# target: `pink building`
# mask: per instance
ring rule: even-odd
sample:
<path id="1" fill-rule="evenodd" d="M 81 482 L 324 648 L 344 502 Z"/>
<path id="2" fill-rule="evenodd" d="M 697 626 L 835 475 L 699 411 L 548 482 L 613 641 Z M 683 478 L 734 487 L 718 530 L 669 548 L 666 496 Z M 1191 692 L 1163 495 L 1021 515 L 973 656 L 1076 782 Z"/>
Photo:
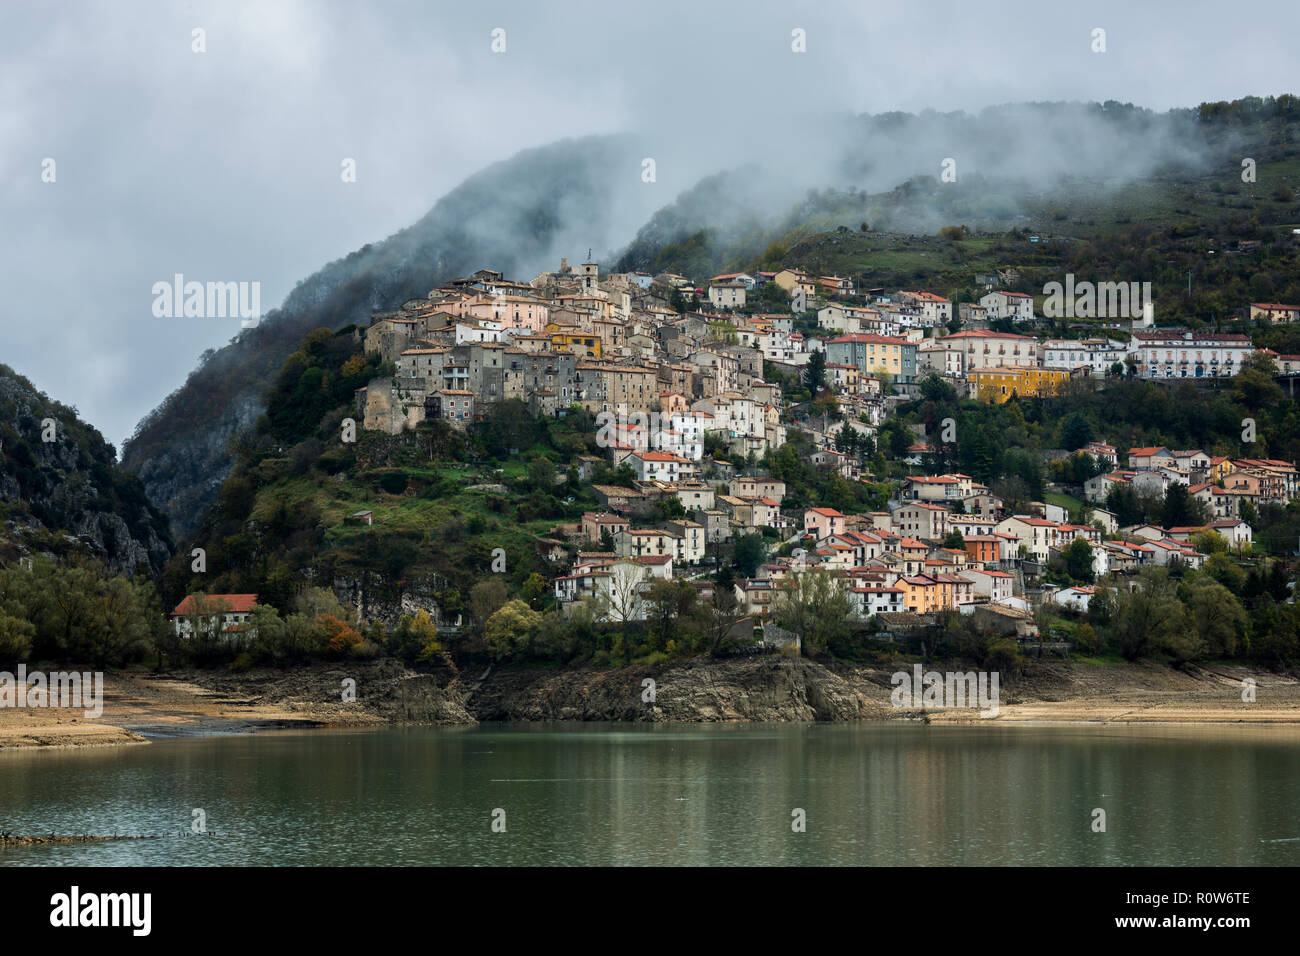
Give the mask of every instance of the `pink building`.
<path id="1" fill-rule="evenodd" d="M 493 296 L 484 294 L 465 299 L 439 303 L 438 308 L 456 317 L 470 317 L 481 320 L 500 322 L 503 329 L 526 329 L 535 334 L 541 333 L 549 320 L 549 306 L 544 302 L 524 296 L 508 295 Z"/>
<path id="2" fill-rule="evenodd" d="M 829 508 L 812 508 L 806 510 L 804 514 L 804 524 L 805 532 L 812 533 L 819 540 L 833 534 L 842 534 L 845 529 L 845 516 L 836 510 Z"/>

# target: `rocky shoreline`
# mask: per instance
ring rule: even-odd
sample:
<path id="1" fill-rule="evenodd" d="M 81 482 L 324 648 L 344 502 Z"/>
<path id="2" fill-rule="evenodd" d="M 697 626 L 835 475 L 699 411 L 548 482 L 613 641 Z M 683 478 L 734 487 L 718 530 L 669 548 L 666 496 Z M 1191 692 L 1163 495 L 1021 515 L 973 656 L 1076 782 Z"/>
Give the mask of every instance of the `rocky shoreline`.
<path id="1" fill-rule="evenodd" d="M 1101 665 L 1069 661 L 1031 662 L 1022 674 L 1002 681 L 997 715 L 982 716 L 978 710 L 893 706 L 891 675 L 912 666 L 910 661 L 870 667 L 773 657 L 689 661 L 671 666 L 557 669 L 512 667 L 471 674 L 449 668 L 417 674 L 394 661 L 317 665 L 291 670 L 189 671 L 158 675 L 138 670 L 106 675 L 104 715 L 92 721 L 76 710 L 0 711 L 0 750 L 31 747 L 96 746 L 143 742 L 152 737 L 192 736 L 267 729 L 412 725 L 471 725 L 484 721 L 775 722 L 922 720 L 928 723 L 1123 722 L 1300 723 L 1300 680 L 1241 667 L 1176 669 L 1149 663 Z M 1243 680 L 1256 681 L 1256 700 L 1243 701 Z M 926 669 L 969 670 L 933 663 Z"/>
<path id="2" fill-rule="evenodd" d="M 61 836 L 52 834 L 40 836 L 28 835 L 13 835 L 5 833 L 0 833 L 0 849 L 10 847 L 48 845 L 62 845 L 93 842 L 106 842 L 128 840 L 155 839 L 149 835 L 140 836 L 124 835 L 107 836 L 103 835 L 89 835 Z"/>

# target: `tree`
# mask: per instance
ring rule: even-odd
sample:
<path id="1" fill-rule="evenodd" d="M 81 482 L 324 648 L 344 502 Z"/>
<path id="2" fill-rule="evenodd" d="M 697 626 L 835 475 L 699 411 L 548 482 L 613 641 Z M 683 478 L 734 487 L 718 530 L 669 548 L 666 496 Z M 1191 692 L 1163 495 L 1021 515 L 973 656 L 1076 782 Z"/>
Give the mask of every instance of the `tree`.
<path id="1" fill-rule="evenodd" d="M 1117 592 L 1107 632 L 1112 642 L 1126 659 L 1131 660 L 1165 654 L 1179 664 L 1200 655 L 1205 649 L 1198 636 L 1188 628 L 1187 611 L 1175 592 L 1167 571 L 1161 568 L 1146 568 L 1139 574 L 1136 589 Z"/>
<path id="2" fill-rule="evenodd" d="M 1074 580 L 1090 584 L 1094 579 L 1093 550 L 1089 542 L 1084 537 L 1077 537 L 1060 552 L 1064 561 L 1066 573 Z"/>
<path id="3" fill-rule="evenodd" d="M 961 550 L 965 550 L 965 544 L 963 534 L 958 530 L 954 529 L 947 534 L 943 540 L 942 545 L 945 548 Z"/>
<path id="4" fill-rule="evenodd" d="M 896 417 L 891 417 L 881 428 L 879 435 L 881 440 L 877 447 L 887 443 L 890 456 L 895 459 L 903 459 L 907 454 L 908 449 L 915 441 L 915 434 Z"/>
<path id="5" fill-rule="evenodd" d="M 802 379 L 802 383 L 814 398 L 826 387 L 826 366 L 825 353 L 819 350 L 811 353 L 805 367 Z"/>
<path id="6" fill-rule="evenodd" d="M 363 643 L 363 638 L 359 631 L 349 623 L 339 618 L 324 613 L 315 618 L 314 622 L 325 636 L 326 645 L 332 655 L 344 655 L 351 652 Z"/>
<path id="7" fill-rule="evenodd" d="M 294 609 L 313 618 L 324 615 L 348 622 L 354 621 L 355 614 L 344 609 L 333 590 L 319 587 L 308 587 L 298 594 L 294 600 Z"/>
<path id="8" fill-rule="evenodd" d="M 1161 513 L 1161 522 L 1165 528 L 1202 526 L 1209 521 L 1208 508 L 1204 503 L 1190 495 L 1186 485 L 1174 481 L 1166 489 L 1164 503 Z"/>
<path id="9" fill-rule="evenodd" d="M 710 654 L 714 656 L 718 655 L 726 644 L 728 636 L 736 625 L 748 616 L 736 596 L 733 585 L 725 585 L 720 581 L 715 585 L 712 601 L 708 604 L 704 617 L 705 640 Z"/>
<path id="10" fill-rule="evenodd" d="M 1232 594 L 1240 594 L 1244 593 L 1247 577 L 1247 573 L 1225 553 L 1216 553 L 1210 555 L 1202 567 L 1202 571 L 1229 590 Z"/>
<path id="11" fill-rule="evenodd" d="M 528 464 L 528 483 L 534 489 L 551 493 L 555 491 L 557 473 L 554 465 L 546 455 L 536 457 Z"/>
<path id="12" fill-rule="evenodd" d="M 496 610 L 503 606 L 508 598 L 508 590 L 504 582 L 495 576 L 479 581 L 470 590 L 470 610 L 475 621 L 484 624 Z"/>
<path id="13" fill-rule="evenodd" d="M 1215 657 L 1231 656 L 1237 652 L 1246 632 L 1247 616 L 1240 603 L 1232 592 L 1209 576 L 1199 575 L 1179 588 L 1197 637 L 1209 655 Z"/>
<path id="14" fill-rule="evenodd" d="M 1088 623 L 1083 623 L 1077 629 L 1075 633 L 1075 641 L 1080 649 L 1088 653 L 1094 653 L 1100 649 L 1100 643 L 1096 635 L 1094 628 Z"/>
<path id="15" fill-rule="evenodd" d="M 732 561 L 735 566 L 736 571 L 741 577 L 750 578 L 754 577 L 760 564 L 765 560 L 767 553 L 767 548 L 761 533 L 748 533 L 736 537 L 733 547 Z"/>
<path id="16" fill-rule="evenodd" d="M 1092 424 L 1085 415 L 1076 411 L 1067 416 L 1062 425 L 1062 446 L 1071 452 L 1083 447 L 1094 439 L 1094 432 Z"/>
<path id="17" fill-rule="evenodd" d="M 835 434 L 834 444 L 836 450 L 842 453 L 852 455 L 857 451 L 859 433 L 846 421 Z"/>
<path id="18" fill-rule="evenodd" d="M 1277 373 L 1276 363 L 1270 356 L 1260 351 L 1250 353 L 1242 362 L 1237 373 L 1232 380 L 1233 399 L 1252 410 L 1260 410 L 1275 407 L 1283 402 L 1285 394 L 1275 380 Z"/>
<path id="19" fill-rule="evenodd" d="M 682 579 L 659 579 L 652 582 L 646 592 L 647 623 L 653 646 L 657 650 L 662 650 L 671 637 L 675 621 L 690 615 L 698 596 L 694 587 Z"/>
<path id="20" fill-rule="evenodd" d="M 1008 514 L 1023 513 L 1028 510 L 1029 503 L 1032 499 L 1032 494 L 1026 482 L 1018 476 L 1011 476 L 1006 478 L 998 479 L 990 483 L 990 490 L 993 495 L 1001 499 Z"/>
<path id="21" fill-rule="evenodd" d="M 624 625 L 624 633 L 629 622 L 643 619 L 645 603 L 642 585 L 647 576 L 646 568 L 642 565 L 625 560 L 614 563 L 609 578 L 608 613 L 611 619 Z"/>
<path id="22" fill-rule="evenodd" d="M 1208 556 L 1229 552 L 1229 546 L 1228 541 L 1216 531 L 1211 529 L 1196 533 L 1191 538 L 1192 547 L 1197 551 Z"/>
<path id="23" fill-rule="evenodd" d="M 526 603 L 535 610 L 540 610 L 543 601 L 548 591 L 547 580 L 539 574 L 533 571 L 525 581 L 522 588 L 522 596 Z"/>
<path id="24" fill-rule="evenodd" d="M 847 636 L 850 630 L 849 621 L 852 608 L 847 596 L 837 580 L 824 570 L 820 568 L 787 577 L 773 602 L 773 616 L 779 626 L 800 635 L 803 653 L 810 658 L 825 650 L 832 642 Z"/>
<path id="25" fill-rule="evenodd" d="M 404 615 L 400 618 L 391 638 L 391 647 L 394 654 L 410 665 L 418 662 L 433 663 L 441 657 L 443 651 L 436 624 L 427 610 L 421 608 L 413 615 Z"/>
<path id="26" fill-rule="evenodd" d="M 484 628 L 485 646 L 497 662 L 507 658 L 521 656 L 527 651 L 542 622 L 542 614 L 531 609 L 523 600 L 515 599 L 503 605 L 488 618 Z"/>
<path id="27" fill-rule="evenodd" d="M 26 659 L 30 654 L 36 629 L 32 623 L 19 617 L 10 616 L 8 613 L 0 612 L 0 662 L 6 665 L 13 664 Z"/>
<path id="28" fill-rule="evenodd" d="M 928 402 L 941 403 L 948 403 L 956 400 L 956 393 L 952 386 L 936 374 L 931 373 L 920 381 L 919 388 L 921 396 Z"/>
<path id="29" fill-rule="evenodd" d="M 325 647 L 325 635 L 313 619 L 300 612 L 291 614 L 284 619 L 283 644 L 286 656 L 292 661 L 305 661 L 322 652 Z"/>
<path id="30" fill-rule="evenodd" d="M 1107 493 L 1104 507 L 1114 515 L 1118 527 L 1126 527 L 1142 523 L 1145 518 L 1144 508 L 1135 490 L 1129 483 L 1113 483 Z"/>

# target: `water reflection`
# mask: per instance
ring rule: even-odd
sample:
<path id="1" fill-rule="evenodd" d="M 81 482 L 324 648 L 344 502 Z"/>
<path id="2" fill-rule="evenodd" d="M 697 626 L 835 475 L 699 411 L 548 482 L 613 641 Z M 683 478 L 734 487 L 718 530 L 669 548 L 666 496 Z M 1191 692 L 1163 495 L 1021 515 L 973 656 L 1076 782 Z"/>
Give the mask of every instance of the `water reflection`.
<path id="1" fill-rule="evenodd" d="M 834 865 L 1297 865 L 1300 855 L 1300 730 L 1281 727 L 802 725 L 551 725 L 361 731 L 326 730 L 159 741 L 143 747 L 0 753 L 0 828 L 15 833 L 156 834 L 154 840 L 0 850 L 0 865 L 386 865 L 683 864 Z M 193 809 L 203 809 L 209 833 L 198 837 L 189 831 Z M 1092 832 L 1093 809 L 1105 809 L 1107 832 Z M 806 812 L 807 832 L 792 832 L 792 810 Z M 492 832 L 492 813 L 504 810 L 506 832 Z"/>

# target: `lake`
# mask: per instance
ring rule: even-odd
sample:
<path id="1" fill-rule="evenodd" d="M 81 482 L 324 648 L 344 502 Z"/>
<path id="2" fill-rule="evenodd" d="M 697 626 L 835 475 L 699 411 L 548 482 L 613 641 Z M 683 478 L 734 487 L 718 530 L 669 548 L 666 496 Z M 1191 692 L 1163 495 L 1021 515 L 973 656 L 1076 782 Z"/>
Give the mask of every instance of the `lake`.
<path id="1" fill-rule="evenodd" d="M 981 725 L 958 728 L 894 722 L 854 724 L 487 724 L 476 727 L 293 731 L 158 740 L 147 746 L 0 753 L 0 829 L 17 834 L 152 834 L 158 839 L 0 850 L 0 865 L 1201 865 L 1300 866 L 1300 728 L 1142 725 Z M 203 810 L 207 834 L 190 832 L 195 808 Z M 1094 808 L 1105 811 L 1105 832 L 1094 832 Z"/>

